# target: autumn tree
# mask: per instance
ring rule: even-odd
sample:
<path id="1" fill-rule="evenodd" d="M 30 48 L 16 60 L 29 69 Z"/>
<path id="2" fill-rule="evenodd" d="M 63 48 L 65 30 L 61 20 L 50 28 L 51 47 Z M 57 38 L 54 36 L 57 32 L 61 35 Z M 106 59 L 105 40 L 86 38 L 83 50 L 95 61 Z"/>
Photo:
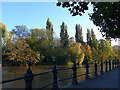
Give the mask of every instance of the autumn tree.
<path id="1" fill-rule="evenodd" d="M 76 24 L 76 28 L 75 26 L 76 32 L 75 36 L 76 42 L 83 43 L 84 42 L 83 39 L 82 31 L 82 27 L 80 27 L 80 24 Z"/>
<path id="2" fill-rule="evenodd" d="M 73 61 L 71 62 L 76 61 L 76 63 L 81 64 L 83 61 L 84 55 L 81 49 L 82 44 L 81 43 L 77 43 L 73 41 L 72 41 L 69 46 L 68 49 L 69 49 L 68 53 L 69 59 L 69 61 Z"/>
<path id="3" fill-rule="evenodd" d="M 67 46 L 69 42 L 68 38 L 69 36 L 67 30 L 67 25 L 63 22 L 62 22 L 60 35 L 60 40 L 61 38 L 60 42 L 63 46 Z"/>
<path id="4" fill-rule="evenodd" d="M 31 49 L 29 46 L 29 44 L 27 44 L 25 40 L 19 37 L 16 41 L 17 42 L 11 43 L 8 47 L 7 45 L 7 49 L 6 49 L 4 53 L 3 51 L 3 55 L 4 55 L 8 56 L 3 60 L 8 60 L 13 61 L 18 63 L 22 63 L 24 65 L 28 64 L 27 63 L 27 61 L 32 61 L 33 64 L 36 64 L 38 61 L 38 59 L 35 52 L 32 50 Z"/>
<path id="5" fill-rule="evenodd" d="M 1 45 L 0 43 L 1 46 L 2 44 L 1 48 L 2 46 L 2 53 L 5 49 L 7 44 L 8 45 L 9 45 L 13 38 L 13 34 L 15 34 L 11 31 L 7 30 L 5 25 L 2 23 L 0 23 L 0 31 L 3 31 L 1 32 L 0 33 L 1 35 L 2 33 L 0 40 Z"/>
<path id="6" fill-rule="evenodd" d="M 86 44 L 83 44 L 82 47 L 82 51 L 84 54 L 84 62 L 83 60 L 82 64 L 86 64 L 88 60 L 88 63 L 92 63 L 93 62 L 92 57 L 92 51 L 90 45 Z"/>
<path id="7" fill-rule="evenodd" d="M 6 29 L 6 25 L 4 25 L 3 23 L 0 23 L 0 40 L 2 43 L 1 45 L 5 44 L 7 42 L 8 39 L 11 39 L 12 40 L 13 32 Z M 2 41 L 1 40 L 2 40 Z"/>

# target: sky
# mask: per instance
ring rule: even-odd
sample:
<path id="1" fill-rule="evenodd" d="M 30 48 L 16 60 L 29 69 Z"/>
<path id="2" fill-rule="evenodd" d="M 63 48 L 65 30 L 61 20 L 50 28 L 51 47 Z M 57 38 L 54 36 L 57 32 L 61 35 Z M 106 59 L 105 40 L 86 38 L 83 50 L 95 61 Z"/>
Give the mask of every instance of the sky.
<path id="1" fill-rule="evenodd" d="M 82 16 L 71 16 L 71 15 L 67 9 L 65 8 L 60 7 L 56 6 L 56 2 L 2 2 L 2 23 L 3 23 L 7 26 L 7 30 L 11 30 L 15 27 L 14 26 L 20 25 L 24 25 L 28 27 L 30 29 L 34 28 L 45 29 L 46 27 L 46 22 L 49 17 L 50 19 L 50 20 L 53 24 L 53 28 L 56 36 L 59 37 L 60 37 L 60 26 L 64 21 L 68 28 L 68 31 L 69 37 L 74 37 L 75 35 L 75 25 L 79 23 L 83 30 L 83 33 L 84 41 L 86 41 L 86 36 L 87 28 L 92 29 L 93 29 L 95 33 L 98 40 L 100 39 L 104 39 L 101 34 L 98 30 L 98 27 L 95 26 L 92 21 L 90 21 L 88 14 L 88 13 L 92 13 L 92 6 L 89 5 L 89 10 Z M 112 41 L 112 46 L 118 44 L 118 42 Z"/>

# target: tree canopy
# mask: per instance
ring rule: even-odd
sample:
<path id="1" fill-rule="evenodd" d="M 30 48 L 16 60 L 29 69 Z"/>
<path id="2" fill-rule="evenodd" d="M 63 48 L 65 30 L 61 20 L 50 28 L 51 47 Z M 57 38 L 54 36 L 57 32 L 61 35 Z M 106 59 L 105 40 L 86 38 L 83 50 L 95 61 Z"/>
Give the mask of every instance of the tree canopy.
<path id="1" fill-rule="evenodd" d="M 89 14 L 90 18 L 90 20 L 92 20 L 94 24 L 100 28 L 101 29 L 99 29 L 103 36 L 107 38 L 120 38 L 120 31 L 119 33 L 120 25 L 120 2 L 93 2 L 91 3 L 93 7 L 93 13 L 91 13 Z M 68 8 L 68 11 L 69 9 L 71 15 L 74 16 L 78 15 L 83 16 L 81 15 L 85 13 L 86 12 L 84 11 L 89 9 L 88 4 L 91 2 L 59 2 L 58 1 L 57 6 L 62 6 L 64 8 Z"/>

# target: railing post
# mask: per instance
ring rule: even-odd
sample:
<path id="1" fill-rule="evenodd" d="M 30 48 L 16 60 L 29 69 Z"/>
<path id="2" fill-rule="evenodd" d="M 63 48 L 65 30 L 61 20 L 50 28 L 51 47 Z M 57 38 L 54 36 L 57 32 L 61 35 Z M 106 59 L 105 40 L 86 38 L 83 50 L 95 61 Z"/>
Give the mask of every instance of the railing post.
<path id="1" fill-rule="evenodd" d="M 114 61 L 114 69 L 116 69 L 116 61 Z"/>
<path id="2" fill-rule="evenodd" d="M 112 70 L 114 70 L 114 61 L 112 61 Z"/>
<path id="3" fill-rule="evenodd" d="M 72 83 L 73 85 L 77 85 L 78 84 L 77 79 L 76 70 L 77 72 L 76 61 L 73 61 L 74 65 L 73 66 L 73 76 Z"/>
<path id="4" fill-rule="evenodd" d="M 28 68 L 25 75 L 23 76 L 27 77 L 23 80 L 25 80 L 25 90 L 32 90 L 32 85 L 33 75 L 32 71 L 30 67 L 32 64 L 32 62 L 28 61 L 27 64 L 28 64 Z"/>
<path id="5" fill-rule="evenodd" d="M 111 61 L 109 59 L 109 70 L 111 70 Z"/>
<path id="6" fill-rule="evenodd" d="M 115 61 L 115 68 L 117 68 L 117 61 Z"/>
<path id="7" fill-rule="evenodd" d="M 56 62 L 53 63 L 55 63 L 53 69 L 53 81 L 52 90 L 58 90 L 58 86 L 57 75 L 57 69 Z"/>
<path id="8" fill-rule="evenodd" d="M 95 66 L 95 71 L 94 75 L 97 76 L 98 76 L 97 69 L 97 64 L 95 59 L 94 68 Z"/>
<path id="9" fill-rule="evenodd" d="M 103 74 L 103 61 L 101 59 L 101 74 Z"/>
<path id="10" fill-rule="evenodd" d="M 117 65 L 118 61 L 116 61 L 116 67 L 117 69 Z"/>
<path id="11" fill-rule="evenodd" d="M 106 70 L 104 71 L 108 72 L 107 61 L 105 62 L 106 68 Z"/>
<path id="12" fill-rule="evenodd" d="M 114 60 L 114 70 L 116 66 L 115 61 Z"/>
<path id="13" fill-rule="evenodd" d="M 89 72 L 89 67 L 88 60 L 85 66 L 86 68 L 86 79 L 90 79 Z"/>

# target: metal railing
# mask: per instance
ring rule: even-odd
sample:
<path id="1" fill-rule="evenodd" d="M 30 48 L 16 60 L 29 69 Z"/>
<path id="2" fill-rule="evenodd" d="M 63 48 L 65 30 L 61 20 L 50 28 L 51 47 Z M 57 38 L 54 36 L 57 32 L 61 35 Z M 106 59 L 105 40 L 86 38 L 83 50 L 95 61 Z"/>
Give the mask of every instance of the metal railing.
<path id="1" fill-rule="evenodd" d="M 35 74 L 33 74 L 31 69 L 30 66 L 31 66 L 31 62 L 28 62 L 28 70 L 27 68 L 26 72 L 23 77 L 15 78 L 16 79 L 5 80 L 0 83 L 2 84 L 18 80 L 24 79 L 25 81 L 25 89 L 27 90 L 31 90 L 32 88 L 32 82 L 35 76 L 42 75 L 49 73 L 52 73 L 53 78 L 53 82 L 50 83 L 40 88 L 42 89 L 44 88 L 52 85 L 52 89 L 55 90 L 56 90 L 60 87 L 59 86 L 58 82 L 64 81 L 65 80 L 72 79 L 72 83 L 73 85 L 77 85 L 78 83 L 77 77 L 85 75 L 85 79 L 90 79 L 91 77 L 90 78 L 90 73 L 94 73 L 94 76 L 98 76 L 99 75 L 98 72 L 98 66 L 100 66 L 100 71 L 99 69 L 100 74 L 103 74 L 104 72 L 108 72 L 108 71 L 116 69 L 119 65 L 119 61 L 114 61 L 110 62 L 112 61 L 107 62 L 107 61 L 103 63 L 101 60 L 101 63 L 99 65 L 95 62 L 97 61 L 95 61 L 94 65 L 90 66 L 87 62 L 85 66 L 86 67 L 78 67 L 76 66 L 76 62 L 74 61 L 73 67 L 69 68 L 58 68 L 56 64 L 54 64 L 53 69 L 49 71 Z M 69 70 L 71 69 L 73 73 L 72 76 L 73 77 L 69 77 L 62 79 L 58 80 L 58 71 L 63 70 Z M 80 68 L 84 68 L 86 69 L 86 73 L 78 75 L 77 74 L 77 69 Z M 90 67 L 94 67 L 94 71 L 93 72 L 89 72 L 89 69 Z M 104 68 L 104 64 L 105 66 L 105 70 L 103 70 Z M 108 67 L 109 64 L 109 69 Z"/>

